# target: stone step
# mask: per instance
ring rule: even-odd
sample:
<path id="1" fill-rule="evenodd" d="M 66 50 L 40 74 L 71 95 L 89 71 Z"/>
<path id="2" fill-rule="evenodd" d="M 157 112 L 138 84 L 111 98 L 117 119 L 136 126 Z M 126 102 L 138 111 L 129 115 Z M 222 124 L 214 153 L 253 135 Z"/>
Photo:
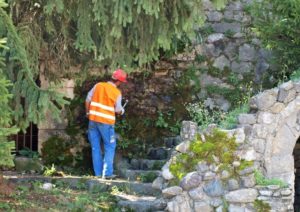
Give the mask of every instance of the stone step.
<path id="1" fill-rule="evenodd" d="M 166 159 L 170 158 L 171 154 L 173 150 L 172 148 L 162 147 L 159 147 L 155 148 L 150 148 L 147 155 L 148 159 L 155 160 L 168 160 Z"/>
<path id="2" fill-rule="evenodd" d="M 160 175 L 161 172 L 157 170 L 133 170 L 129 169 L 127 170 L 123 170 L 122 173 L 120 173 L 122 177 L 128 180 L 132 181 L 136 181 L 149 182 L 153 182 L 156 177 Z"/>
<path id="3" fill-rule="evenodd" d="M 121 210 L 125 210 L 125 211 L 129 209 L 138 212 L 143 212 L 158 211 L 163 210 L 166 208 L 167 204 L 163 199 L 157 199 L 156 197 L 150 196 L 138 196 L 122 194 L 116 194 L 115 196 L 119 199 L 118 202 L 118 206 L 121 207 Z"/>
<path id="4" fill-rule="evenodd" d="M 172 148 L 178 145 L 181 141 L 181 137 L 179 136 L 175 136 L 173 137 L 167 137 L 163 139 L 163 140 L 165 147 L 170 148 Z"/>
<path id="5" fill-rule="evenodd" d="M 114 186 L 119 190 L 128 194 L 147 195 L 151 195 L 156 196 L 161 194 L 161 191 L 158 189 L 152 188 L 152 183 L 145 183 L 134 181 L 129 181 L 122 179 L 107 180 L 99 178 L 91 177 L 77 177 L 73 176 L 55 177 L 48 177 L 37 175 L 10 175 L 4 173 L 4 178 L 11 182 L 15 183 L 30 182 L 36 181 L 54 183 L 52 184 L 62 183 L 69 187 L 73 189 L 85 188 L 91 191 L 95 190 L 100 191 L 106 191 L 111 190 Z"/>
<path id="6" fill-rule="evenodd" d="M 130 161 L 130 165 L 131 169 L 136 170 L 161 170 L 162 166 L 166 163 L 166 160 L 159 160 L 141 159 L 133 159 Z"/>

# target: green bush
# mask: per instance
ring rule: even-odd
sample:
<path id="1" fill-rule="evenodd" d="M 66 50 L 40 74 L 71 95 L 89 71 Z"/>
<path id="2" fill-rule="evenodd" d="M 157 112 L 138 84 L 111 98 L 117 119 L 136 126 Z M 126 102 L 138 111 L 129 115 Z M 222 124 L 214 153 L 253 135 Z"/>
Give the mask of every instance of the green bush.
<path id="1" fill-rule="evenodd" d="M 197 102 L 195 103 L 191 103 L 186 105 L 186 110 L 187 110 L 192 121 L 196 122 L 198 126 L 202 129 L 206 129 L 209 124 L 219 124 L 220 122 L 223 118 L 225 114 L 225 112 L 223 112 L 220 110 L 211 110 L 206 107 L 203 102 Z"/>
<path id="2" fill-rule="evenodd" d="M 2 71 L 3 63 L 4 58 L 0 55 L 0 109 L 1 107 L 0 114 L 0 167 L 13 167 L 14 165 L 13 160 L 13 156 L 11 153 L 12 151 L 15 147 L 15 143 L 13 142 L 8 141 L 8 137 L 12 134 L 17 133 L 17 129 L 13 127 L 9 127 L 11 126 L 12 115 L 12 111 L 9 105 L 9 102 L 12 97 L 12 96 L 9 91 L 9 87 L 13 86 L 12 85 L 10 81 L 8 81 Z M 6 41 L 5 39 L 0 39 L 0 49 L 6 48 L 8 48 L 3 45 L 7 42 Z M 4 3 L 2 2 L 0 1 L 0 3 Z"/>
<path id="3" fill-rule="evenodd" d="M 275 77 L 278 81 L 286 79 L 292 72 L 300 67 L 300 38 L 299 34 L 300 24 L 300 0 L 263 0 L 265 1 L 256 0 L 256 1 L 250 11 L 253 18 L 253 30 L 262 41 L 265 48 L 272 50 L 274 57 L 274 61 L 278 67 L 276 71 L 272 71 L 270 75 Z"/>
<path id="4" fill-rule="evenodd" d="M 248 104 L 246 104 L 232 110 L 224 116 L 223 120 L 221 121 L 219 125 L 221 128 L 228 129 L 233 129 L 237 124 L 237 118 L 239 114 L 245 113 L 249 112 L 250 108 Z"/>
<path id="5" fill-rule="evenodd" d="M 53 136 L 43 143 L 43 145 L 41 151 L 42 155 L 41 155 L 45 165 L 50 165 L 54 164 L 61 167 L 64 166 L 68 166 L 72 165 L 73 161 L 73 156 L 71 152 L 70 151 L 71 146 L 69 142 L 58 136 Z"/>

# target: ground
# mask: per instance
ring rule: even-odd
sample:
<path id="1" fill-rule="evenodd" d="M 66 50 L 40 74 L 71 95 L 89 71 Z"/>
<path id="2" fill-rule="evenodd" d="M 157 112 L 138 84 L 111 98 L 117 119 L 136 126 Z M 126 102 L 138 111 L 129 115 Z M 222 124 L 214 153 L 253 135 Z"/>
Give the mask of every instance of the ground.
<path id="1" fill-rule="evenodd" d="M 55 183 L 52 189 L 48 190 L 43 189 L 43 184 L 39 181 L 24 183 L 9 184 L 1 178 L 0 189 L 0 211 L 28 211 L 32 212 L 39 211 L 121 211 L 116 205 L 116 198 L 111 194 L 116 191 L 112 191 L 105 192 L 96 190 L 90 191 L 82 184 L 78 184 L 76 189 L 71 189 L 68 185 L 61 182 Z"/>

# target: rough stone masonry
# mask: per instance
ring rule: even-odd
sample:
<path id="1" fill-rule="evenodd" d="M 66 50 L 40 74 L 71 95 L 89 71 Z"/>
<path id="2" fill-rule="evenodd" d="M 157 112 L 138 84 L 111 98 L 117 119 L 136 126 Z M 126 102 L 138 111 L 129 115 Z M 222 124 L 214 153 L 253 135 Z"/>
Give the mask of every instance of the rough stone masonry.
<path id="1" fill-rule="evenodd" d="M 169 187 L 168 182 L 174 178 L 169 168 L 172 158 L 165 165 L 162 169 L 162 176 L 158 178 L 153 182 L 153 186 L 161 186 L 163 195 L 168 203 L 166 211 L 222 211 L 225 206 L 230 211 L 256 211 L 254 207 L 254 201 L 259 200 L 268 203 L 273 211 L 293 211 L 295 176 L 294 169 L 295 169 L 293 152 L 297 141 L 300 136 L 300 82 L 295 82 L 289 81 L 276 88 L 262 92 L 255 96 L 250 101 L 251 112 L 248 114 L 240 114 L 238 118 L 238 124 L 237 128 L 230 130 L 224 130 L 230 136 L 235 136 L 238 147 L 236 154 L 242 159 L 248 161 L 254 161 L 253 165 L 239 172 L 237 177 L 232 178 L 225 170 L 220 173 L 216 172 L 218 164 L 209 164 L 204 161 L 198 164 L 194 171 L 187 174 L 181 181 L 179 185 Z M 173 156 L 179 153 L 183 153 L 187 151 L 189 146 L 199 131 L 196 124 L 192 122 L 187 121 L 182 124 L 181 136 L 183 142 L 179 144 L 173 152 Z M 268 178 L 277 178 L 288 184 L 285 188 L 277 185 L 260 186 L 256 184 L 254 173 L 255 170 L 259 170 Z M 234 166 L 240 166 L 238 162 L 231 165 Z"/>

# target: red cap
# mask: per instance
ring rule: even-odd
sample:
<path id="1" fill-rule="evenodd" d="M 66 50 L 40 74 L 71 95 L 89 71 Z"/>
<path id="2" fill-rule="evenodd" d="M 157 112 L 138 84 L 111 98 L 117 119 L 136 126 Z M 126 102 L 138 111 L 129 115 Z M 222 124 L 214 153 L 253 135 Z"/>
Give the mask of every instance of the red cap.
<path id="1" fill-rule="evenodd" d="M 127 79 L 127 75 L 122 69 L 118 69 L 114 71 L 112 75 L 112 79 L 118 80 L 122 82 L 127 82 L 126 77 Z"/>

